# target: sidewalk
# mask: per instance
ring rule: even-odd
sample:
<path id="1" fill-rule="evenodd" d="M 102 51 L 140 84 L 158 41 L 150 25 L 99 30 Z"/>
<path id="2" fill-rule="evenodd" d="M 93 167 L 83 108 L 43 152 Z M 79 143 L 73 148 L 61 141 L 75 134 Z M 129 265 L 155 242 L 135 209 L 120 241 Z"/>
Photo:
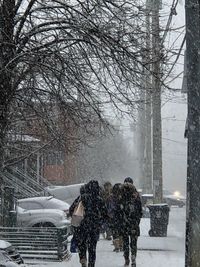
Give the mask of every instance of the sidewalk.
<path id="1" fill-rule="evenodd" d="M 150 266 L 155 267 L 184 267 L 184 240 L 185 210 L 176 208 L 170 212 L 170 220 L 168 230 L 168 236 L 160 238 L 160 237 L 148 237 L 148 231 L 150 227 L 150 219 L 142 219 L 141 224 L 141 235 L 138 240 L 137 267 L 146 267 Z M 122 267 L 124 263 L 123 254 L 122 252 L 116 253 L 112 251 L 113 249 L 112 243 L 113 242 L 101 239 L 98 243 L 97 250 L 97 256 L 96 267 Z M 67 262 L 57 263 L 51 263 L 45 264 L 45 263 L 33 265 L 39 267 L 78 267 L 80 266 L 77 254 L 73 254 L 71 259 Z"/>
<path id="2" fill-rule="evenodd" d="M 138 250 L 137 259 L 137 267 L 146 267 L 150 266 L 155 267 L 184 267 L 184 255 L 175 251 L 166 251 Z M 124 261 L 122 252 L 118 253 L 115 253 L 112 251 L 113 247 L 110 242 L 105 240 L 101 240 L 98 244 L 97 253 L 97 259 L 95 267 L 123 267 Z M 43 267 L 78 267 L 80 266 L 78 256 L 77 254 L 73 254 L 71 260 L 67 262 L 57 263 L 51 263 L 34 265 L 32 266 Z"/>
<path id="3" fill-rule="evenodd" d="M 149 247 L 149 250 L 140 250 L 140 245 L 139 248 L 137 256 L 137 267 L 146 267 L 150 266 L 157 267 L 183 267 L 184 265 L 184 258 L 182 253 L 178 253 L 177 251 L 164 251 L 152 250 L 152 246 Z M 98 245 L 96 267 L 122 267 L 124 263 L 123 254 L 122 252 L 118 253 L 115 253 L 112 251 L 113 247 L 110 242 L 105 240 L 101 240 Z M 75 267 L 79 266 L 78 263 L 78 257 L 77 255 L 73 255 L 71 261 L 66 264 L 68 265 L 64 265 L 61 267 L 67 266 L 71 267 Z"/>

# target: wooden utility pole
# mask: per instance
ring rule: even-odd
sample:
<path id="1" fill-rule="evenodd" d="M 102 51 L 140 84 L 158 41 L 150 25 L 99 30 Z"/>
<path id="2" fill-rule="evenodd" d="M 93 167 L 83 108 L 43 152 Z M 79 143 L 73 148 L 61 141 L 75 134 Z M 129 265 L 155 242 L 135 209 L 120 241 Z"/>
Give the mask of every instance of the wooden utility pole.
<path id="1" fill-rule="evenodd" d="M 199 251 L 200 245 L 200 178 L 200 0 L 185 0 L 186 8 L 186 48 L 187 76 L 188 105 L 188 157 L 187 192 L 187 203 L 186 238 L 186 250 L 185 267 L 196 267 L 200 266 L 200 255 Z"/>
<path id="2" fill-rule="evenodd" d="M 145 129 L 146 125 L 145 112 L 145 93 L 144 82 L 142 81 L 144 74 L 143 72 L 141 79 L 142 83 L 140 84 L 142 85 L 140 91 L 140 102 L 138 110 L 138 122 L 137 126 L 138 130 L 137 132 L 138 136 L 137 135 L 138 143 L 137 141 L 138 146 L 137 148 L 139 164 L 139 181 L 140 185 L 144 190 L 145 182 L 144 184 L 145 178 Z"/>
<path id="3" fill-rule="evenodd" d="M 160 42 L 161 44 L 160 33 L 159 16 L 160 0 L 152 0 L 152 63 L 152 71 L 153 75 L 152 80 L 152 105 L 153 127 L 153 185 L 154 203 L 162 203 L 163 192 L 162 171 L 162 133 L 161 112 L 161 84 L 160 80 L 161 76 L 161 51 Z"/>
<path id="4" fill-rule="evenodd" d="M 146 0 L 146 34 L 145 39 L 146 45 L 145 50 L 145 68 L 144 72 L 145 76 L 145 156 L 144 154 L 145 160 L 145 175 L 144 179 L 143 188 L 144 193 L 151 193 L 152 191 L 152 95 L 151 97 L 152 93 L 151 86 L 152 88 L 151 69 L 151 58 L 150 54 L 151 48 L 151 33 L 150 35 L 151 29 L 150 25 L 151 23 L 151 4 L 150 0 Z"/>

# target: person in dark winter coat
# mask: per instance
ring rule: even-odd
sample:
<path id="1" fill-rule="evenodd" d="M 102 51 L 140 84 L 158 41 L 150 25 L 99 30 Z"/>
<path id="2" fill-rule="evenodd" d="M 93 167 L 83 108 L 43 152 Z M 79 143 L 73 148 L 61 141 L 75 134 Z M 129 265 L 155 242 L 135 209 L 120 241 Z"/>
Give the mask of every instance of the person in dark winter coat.
<path id="1" fill-rule="evenodd" d="M 121 233 L 122 217 L 122 213 L 120 209 L 121 193 L 121 183 L 117 183 L 113 186 L 112 191 L 112 193 L 111 198 L 110 205 L 108 209 L 108 214 L 110 218 L 110 225 L 112 233 L 113 239 L 114 251 L 116 252 L 120 252 L 118 251 L 122 250 L 122 240 Z"/>
<path id="2" fill-rule="evenodd" d="M 125 265 L 123 266 L 129 266 L 130 262 L 129 256 L 131 249 L 131 265 L 132 267 L 136 267 L 137 242 L 138 237 L 140 234 L 140 228 L 139 226 L 142 215 L 142 207 L 140 197 L 135 187 L 132 183 L 126 182 L 122 185 L 121 189 L 122 195 L 120 208 L 123 213 L 123 221 L 121 229 L 122 229 L 123 243 L 123 248 L 125 261 Z"/>
<path id="3" fill-rule="evenodd" d="M 88 250 L 88 267 L 94 267 L 96 259 L 96 247 L 99 236 L 101 224 L 103 219 L 108 219 L 107 209 L 104 202 L 100 196 L 99 193 L 100 188 L 99 187 L 98 181 L 93 180 L 89 182 L 89 183 L 85 185 L 85 194 L 81 195 L 81 199 L 84 209 L 84 217 L 82 221 L 76 234 L 76 238 L 78 247 L 80 262 L 83 267 L 87 267 L 87 256 L 86 254 Z M 76 205 L 73 203 L 70 209 L 70 215 L 72 215 Z"/>
<path id="4" fill-rule="evenodd" d="M 110 205 L 111 200 L 112 188 L 112 184 L 108 181 L 109 182 L 105 182 L 103 186 L 102 192 L 102 196 L 108 210 Z M 104 223 L 103 227 L 104 229 L 105 237 L 107 240 L 111 240 L 112 239 L 111 235 L 112 237 L 111 227 L 109 222 L 105 222 L 107 223 Z"/>

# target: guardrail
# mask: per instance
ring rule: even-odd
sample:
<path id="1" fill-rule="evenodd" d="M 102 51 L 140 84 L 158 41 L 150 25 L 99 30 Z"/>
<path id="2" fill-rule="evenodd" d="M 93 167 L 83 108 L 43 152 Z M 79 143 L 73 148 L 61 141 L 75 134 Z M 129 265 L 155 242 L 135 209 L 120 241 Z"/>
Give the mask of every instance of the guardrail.
<path id="1" fill-rule="evenodd" d="M 70 258 L 70 254 L 68 250 L 68 240 L 69 232 L 67 226 L 59 228 L 49 227 L 45 228 L 33 227 L 26 228 L 16 227 L 0 227 L 0 239 L 5 240 L 11 243 L 19 252 L 24 259 L 32 259 L 52 261 L 62 261 Z"/>

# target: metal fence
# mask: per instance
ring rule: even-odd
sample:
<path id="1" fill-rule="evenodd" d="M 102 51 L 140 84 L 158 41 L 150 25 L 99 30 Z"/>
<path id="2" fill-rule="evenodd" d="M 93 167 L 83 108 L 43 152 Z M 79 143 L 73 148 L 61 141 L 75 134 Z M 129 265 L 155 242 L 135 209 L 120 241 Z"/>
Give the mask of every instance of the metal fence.
<path id="1" fill-rule="evenodd" d="M 51 227 L 45 228 L 38 228 L 34 227 L 30 228 L 10 227 L 0 227 L 0 239 L 5 240 L 9 242 L 20 252 L 21 256 L 25 259 L 32 259 L 52 261 L 62 261 L 70 258 L 70 254 L 68 250 L 68 238 L 69 234 L 68 227 L 55 228 Z"/>

